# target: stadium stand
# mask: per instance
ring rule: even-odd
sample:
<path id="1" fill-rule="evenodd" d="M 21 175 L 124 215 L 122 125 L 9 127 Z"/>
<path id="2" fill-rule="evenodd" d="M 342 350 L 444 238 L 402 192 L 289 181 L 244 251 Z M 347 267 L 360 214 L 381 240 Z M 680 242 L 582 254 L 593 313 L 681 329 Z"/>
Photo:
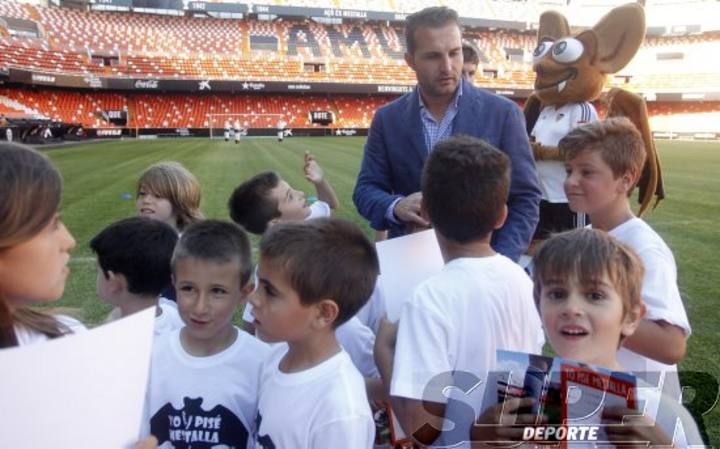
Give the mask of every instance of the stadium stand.
<path id="1" fill-rule="evenodd" d="M 91 83 L 95 77 L 185 80 L 225 80 L 271 82 L 414 85 L 415 77 L 403 60 L 404 40 L 401 24 L 369 21 L 325 22 L 296 17 L 279 20 L 200 18 L 124 12 L 89 11 L 18 3 L 10 0 L 0 0 L 0 68 L 29 70 L 39 74 L 40 82 L 64 74 L 81 75 Z M 263 92 L 262 96 L 222 94 L 79 92 L 38 87 L 31 89 L 12 86 L 0 88 L 0 115 L 41 117 L 98 128 L 115 126 L 102 114 L 108 110 L 128 110 L 130 128 L 207 128 L 209 114 L 285 114 L 290 127 L 319 127 L 308 120 L 308 110 L 331 110 L 336 118 L 333 127 L 366 128 L 376 108 L 393 97 L 385 95 L 322 95 L 316 91 L 296 96 Z M 637 92 L 691 94 L 720 90 L 720 71 L 709 57 L 720 44 L 720 32 L 649 37 L 632 63 L 607 83 Z M 481 61 L 475 81 L 479 86 L 506 91 L 530 91 L 534 78 L 531 55 L 536 43 L 535 33 L 499 28 L 466 28 L 463 37 L 478 45 Z M 516 2 L 503 0 L 453 0 L 452 4 L 462 16 L 521 21 L 536 20 L 542 10 L 555 7 L 579 14 L 595 14 L 616 0 L 584 1 L 585 10 L 563 0 L 526 1 L 520 9 Z M 274 0 L 272 4 L 398 12 L 413 12 L 426 4 L 418 0 Z M 720 109 L 716 100 L 684 111 L 685 103 L 649 103 L 650 112 L 658 126 L 668 127 L 666 117 L 677 115 L 699 118 L 706 124 Z M 258 118 L 251 126 L 274 128 L 271 118 Z M 35 77 L 22 82 L 35 83 Z"/>
<path id="2" fill-rule="evenodd" d="M 205 128 L 209 126 L 207 114 L 243 114 L 252 128 L 275 128 L 277 118 L 259 117 L 253 120 L 251 110 L 256 114 L 284 114 L 289 127 L 298 128 L 321 127 L 309 121 L 308 111 L 315 110 L 332 111 L 337 118 L 334 127 L 367 128 L 376 109 L 391 100 L 386 96 L 366 96 L 362 97 L 343 95 L 329 97 L 313 95 L 298 97 L 283 95 L 196 95 L 170 94 L 162 95 L 152 94 L 80 93 L 45 89 L 29 90 L 2 88 L 0 92 L 0 112 L 6 116 L 34 114 L 41 115 L 60 122 L 78 124 L 88 127 L 106 128 L 115 126 L 103 118 L 102 112 L 110 110 L 127 110 L 129 114 L 128 128 Z"/>

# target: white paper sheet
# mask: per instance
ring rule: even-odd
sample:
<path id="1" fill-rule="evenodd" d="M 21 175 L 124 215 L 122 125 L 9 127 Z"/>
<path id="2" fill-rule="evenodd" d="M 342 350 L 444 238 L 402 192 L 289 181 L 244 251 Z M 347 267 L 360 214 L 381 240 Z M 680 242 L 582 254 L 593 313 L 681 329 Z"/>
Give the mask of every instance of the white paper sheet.
<path id="1" fill-rule="evenodd" d="M 380 266 L 381 275 L 379 279 L 380 287 L 385 298 L 387 315 L 389 321 L 398 322 L 403 303 L 412 296 L 414 288 L 427 278 L 440 272 L 444 264 L 436 238 L 434 230 L 428 230 L 376 243 Z"/>
<path id="2" fill-rule="evenodd" d="M 0 351 L 0 448 L 25 449 L 123 449 L 132 447 L 139 436 L 151 351 L 155 310 L 150 309 L 89 331 L 53 340 Z"/>

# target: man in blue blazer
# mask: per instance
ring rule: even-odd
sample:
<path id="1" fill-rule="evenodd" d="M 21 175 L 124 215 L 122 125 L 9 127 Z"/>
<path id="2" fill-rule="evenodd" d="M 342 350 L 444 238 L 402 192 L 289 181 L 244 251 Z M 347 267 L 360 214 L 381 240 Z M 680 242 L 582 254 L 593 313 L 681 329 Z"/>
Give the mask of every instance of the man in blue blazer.
<path id="1" fill-rule="evenodd" d="M 406 21 L 407 63 L 416 73 L 418 84 L 413 91 L 380 108 L 373 118 L 353 196 L 353 200 L 360 214 L 368 220 L 374 229 L 388 229 L 390 237 L 404 235 L 410 227 L 429 225 L 420 213 L 421 196 L 420 181 L 424 162 L 435 143 L 451 135 L 462 134 L 483 139 L 507 154 L 511 160 L 512 170 L 507 221 L 493 236 L 493 247 L 498 252 L 516 261 L 526 251 L 538 221 L 538 207 L 541 196 L 534 164 L 526 132 L 524 117 L 519 107 L 510 100 L 480 89 L 461 79 L 463 61 L 461 35 L 456 11 L 443 7 L 431 7 L 409 16 Z"/>

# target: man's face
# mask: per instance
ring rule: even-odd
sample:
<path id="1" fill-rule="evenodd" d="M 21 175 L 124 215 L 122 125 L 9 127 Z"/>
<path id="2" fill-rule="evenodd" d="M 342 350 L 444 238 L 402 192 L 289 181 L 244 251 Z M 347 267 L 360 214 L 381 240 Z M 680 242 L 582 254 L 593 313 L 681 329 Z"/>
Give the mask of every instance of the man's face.
<path id="1" fill-rule="evenodd" d="M 405 58 L 407 63 L 416 73 L 418 83 L 422 90 L 424 96 L 431 97 L 451 97 L 455 92 L 460 81 L 463 63 L 461 33 L 456 23 L 451 22 L 439 28 L 421 27 L 414 31 L 415 50 L 412 54 L 406 53 Z"/>
<path id="2" fill-rule="evenodd" d="M 478 67 L 478 63 L 468 62 L 463 63 L 462 74 L 463 78 L 468 82 L 473 83 L 474 78 Z"/>

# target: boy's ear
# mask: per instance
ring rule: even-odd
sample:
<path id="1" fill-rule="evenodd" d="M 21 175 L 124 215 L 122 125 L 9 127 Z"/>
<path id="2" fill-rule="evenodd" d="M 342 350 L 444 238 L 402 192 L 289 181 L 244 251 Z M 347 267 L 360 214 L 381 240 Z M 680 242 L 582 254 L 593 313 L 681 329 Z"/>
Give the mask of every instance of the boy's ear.
<path id="1" fill-rule="evenodd" d="M 508 208 L 506 204 L 504 204 L 501 212 L 494 226 L 494 230 L 500 229 L 504 224 L 507 218 L 508 214 Z"/>
<path id="2" fill-rule="evenodd" d="M 324 299 L 315 304 L 316 309 L 318 312 L 314 321 L 314 325 L 316 329 L 331 327 L 336 320 L 339 314 L 339 306 L 333 299 Z"/>
<path id="3" fill-rule="evenodd" d="M 249 295 L 255 291 L 256 286 L 252 278 L 244 285 L 246 286 L 242 287 L 241 291 L 242 301 L 246 300 Z"/>
<path id="4" fill-rule="evenodd" d="M 112 293 L 118 293 L 127 290 L 127 280 L 125 276 L 120 273 L 116 273 L 108 269 L 107 273 L 107 277 L 109 286 Z"/>
<path id="5" fill-rule="evenodd" d="M 644 303 L 641 303 L 629 310 L 625 315 L 623 322 L 621 333 L 623 337 L 628 337 L 632 335 L 637 329 L 639 325 L 646 313 L 646 307 Z"/>
<path id="6" fill-rule="evenodd" d="M 629 170 L 621 176 L 621 186 L 625 194 L 629 192 L 636 186 L 639 177 L 639 173 L 637 173 L 633 170 Z"/>

